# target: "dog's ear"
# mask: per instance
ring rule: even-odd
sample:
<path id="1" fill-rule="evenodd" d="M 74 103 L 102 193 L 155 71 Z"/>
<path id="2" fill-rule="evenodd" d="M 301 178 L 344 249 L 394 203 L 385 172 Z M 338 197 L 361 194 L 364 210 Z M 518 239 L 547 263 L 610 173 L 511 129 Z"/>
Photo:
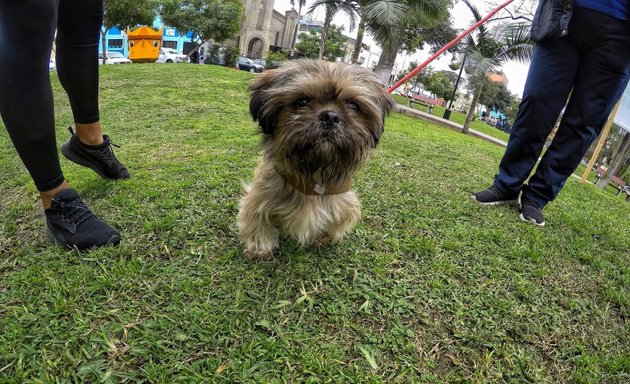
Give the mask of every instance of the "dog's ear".
<path id="1" fill-rule="evenodd" d="M 382 102 L 383 118 L 389 114 L 394 108 L 395 104 L 395 102 L 391 95 L 386 91 L 384 93 L 384 98 L 383 96 Z"/>
<path id="2" fill-rule="evenodd" d="M 278 85 L 280 79 L 284 77 L 281 68 L 262 72 L 250 86 L 251 95 L 249 109 L 253 120 L 258 122 L 263 134 L 269 135 L 273 135 L 280 111 L 274 103 L 274 98 L 273 91 L 274 87 Z"/>
<path id="3" fill-rule="evenodd" d="M 393 110 L 395 103 L 391 96 L 379 82 L 378 87 L 379 89 L 378 96 L 375 102 L 380 106 L 382 117 L 381 121 L 379 125 L 376 130 L 372 132 L 373 137 L 374 141 L 374 148 L 379 143 L 380 138 L 384 131 L 385 119 L 389 112 Z"/>
<path id="4" fill-rule="evenodd" d="M 256 91 L 258 92 L 253 92 L 250 101 L 250 113 L 254 121 L 257 121 L 263 134 L 269 135 L 273 135 L 278 116 L 278 112 L 269 112 L 265 97 L 263 91 Z"/>
<path id="5" fill-rule="evenodd" d="M 380 92 L 378 94 L 377 102 L 381 107 L 383 117 L 383 121 L 388 114 L 392 111 L 395 105 L 395 102 L 390 93 L 388 93 L 385 85 L 379 82 L 377 86 Z"/>
<path id="6" fill-rule="evenodd" d="M 264 90 L 260 89 L 252 91 L 249 108 L 250 109 L 250 113 L 254 121 L 258 122 L 261 129 L 264 134 L 272 134 L 274 129 L 273 122 L 269 115 L 269 112 L 265 113 L 266 107 L 266 98 L 264 95 Z"/>

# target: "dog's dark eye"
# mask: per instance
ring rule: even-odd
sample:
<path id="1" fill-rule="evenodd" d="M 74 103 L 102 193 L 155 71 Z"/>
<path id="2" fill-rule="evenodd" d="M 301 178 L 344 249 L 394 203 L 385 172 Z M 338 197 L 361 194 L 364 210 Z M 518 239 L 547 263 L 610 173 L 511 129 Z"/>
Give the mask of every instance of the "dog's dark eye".
<path id="1" fill-rule="evenodd" d="M 295 108 L 303 108 L 307 106 L 311 100 L 311 99 L 307 97 L 305 97 L 298 99 L 294 104 Z"/>
<path id="2" fill-rule="evenodd" d="M 359 107 L 356 103 L 352 102 L 348 102 L 347 104 L 348 108 L 356 111 L 360 111 Z"/>

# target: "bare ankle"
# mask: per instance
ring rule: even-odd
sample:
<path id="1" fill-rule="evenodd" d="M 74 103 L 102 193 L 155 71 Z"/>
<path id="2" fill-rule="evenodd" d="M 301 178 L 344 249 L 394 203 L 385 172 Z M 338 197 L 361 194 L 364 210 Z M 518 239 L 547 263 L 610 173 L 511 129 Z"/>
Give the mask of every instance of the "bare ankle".
<path id="1" fill-rule="evenodd" d="M 67 181 L 63 181 L 59 186 L 51 190 L 42 192 L 40 190 L 40 195 L 44 209 L 50 208 L 50 207 L 52 203 L 52 199 L 56 194 L 65 189 L 66 189 L 70 188 L 69 183 L 68 185 Z"/>
<path id="2" fill-rule="evenodd" d="M 75 123 L 75 127 L 76 133 L 81 143 L 94 146 L 103 143 L 103 134 L 101 125 L 99 120 L 98 122 L 87 124 Z"/>

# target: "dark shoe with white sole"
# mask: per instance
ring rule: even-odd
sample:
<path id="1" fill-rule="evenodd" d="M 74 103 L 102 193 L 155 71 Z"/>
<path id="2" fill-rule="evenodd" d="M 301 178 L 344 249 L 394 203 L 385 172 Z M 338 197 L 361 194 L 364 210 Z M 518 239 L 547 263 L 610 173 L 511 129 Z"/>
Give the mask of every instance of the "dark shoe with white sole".
<path id="1" fill-rule="evenodd" d="M 89 168 L 93 170 L 100 176 L 105 179 L 128 179 L 130 175 L 125 166 L 118 161 L 115 156 L 113 151 L 112 146 L 120 147 L 112 143 L 107 135 L 103 135 L 104 142 L 96 146 L 88 146 L 80 142 L 79 138 L 70 127 L 69 130 L 72 135 L 71 139 L 61 147 L 61 151 L 64 156 L 75 163 Z"/>
<path id="2" fill-rule="evenodd" d="M 77 249 L 82 250 L 97 247 L 112 245 L 118 245 L 121 240 L 120 234 L 114 229 L 91 212 L 74 189 L 64 189 L 56 194 L 52 199 L 52 203 L 51 207 L 46 209 L 45 213 L 47 224 L 47 234 L 50 239 L 63 247 L 67 249 Z"/>
<path id="3" fill-rule="evenodd" d="M 542 208 L 534 202 L 526 198 L 522 198 L 520 205 L 520 219 L 524 221 L 532 223 L 538 226 L 545 226 L 545 221 L 544 216 L 542 212 Z"/>
<path id="4" fill-rule="evenodd" d="M 509 194 L 499 191 L 494 185 L 489 188 L 483 191 L 475 193 L 470 197 L 477 202 L 484 205 L 501 205 L 510 204 L 517 205 L 518 193 L 514 194 Z"/>

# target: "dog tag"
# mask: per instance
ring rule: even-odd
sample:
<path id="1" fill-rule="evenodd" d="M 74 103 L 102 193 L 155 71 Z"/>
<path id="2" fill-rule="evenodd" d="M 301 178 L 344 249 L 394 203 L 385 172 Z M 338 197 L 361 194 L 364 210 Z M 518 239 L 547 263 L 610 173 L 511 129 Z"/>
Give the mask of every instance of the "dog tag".
<path id="1" fill-rule="evenodd" d="M 316 183 L 313 189 L 314 191 L 315 192 L 320 195 L 323 195 L 326 189 L 325 188 L 325 187 L 317 183 Z"/>

